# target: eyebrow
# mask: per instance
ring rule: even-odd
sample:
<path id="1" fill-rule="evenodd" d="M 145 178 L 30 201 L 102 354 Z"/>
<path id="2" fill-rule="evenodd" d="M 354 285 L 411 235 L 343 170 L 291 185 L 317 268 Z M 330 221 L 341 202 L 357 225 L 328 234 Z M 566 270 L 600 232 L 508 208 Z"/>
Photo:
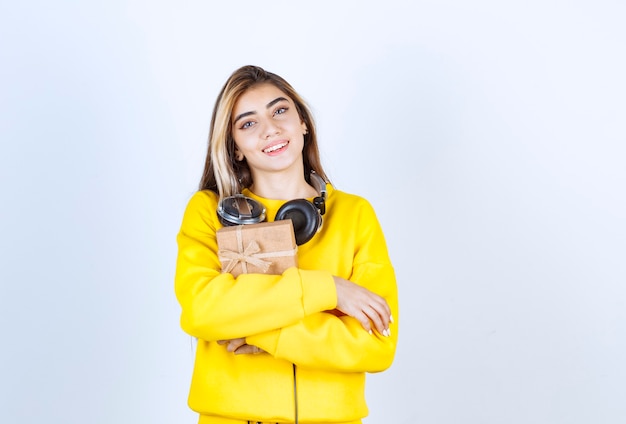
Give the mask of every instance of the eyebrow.
<path id="1" fill-rule="evenodd" d="M 234 124 L 241 119 L 247 116 L 252 115 L 256 113 L 255 111 L 248 111 L 250 112 L 245 112 L 240 114 L 236 116 L 233 122 L 233 124 Z M 279 97 L 275 99 L 266 104 L 266 109 L 268 109 L 275 105 L 277 103 L 281 101 L 286 101 L 288 100 L 284 97 Z"/>

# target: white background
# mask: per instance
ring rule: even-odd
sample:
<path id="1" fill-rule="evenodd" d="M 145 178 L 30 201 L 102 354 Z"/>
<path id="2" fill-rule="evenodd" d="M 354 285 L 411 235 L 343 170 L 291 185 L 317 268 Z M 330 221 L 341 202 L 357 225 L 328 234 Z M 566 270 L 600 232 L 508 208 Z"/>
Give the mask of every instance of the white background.
<path id="1" fill-rule="evenodd" d="M 0 423 L 195 423 L 196 417 L 185 405 L 193 361 L 191 339 L 181 331 L 173 286 L 177 233 L 184 208 L 201 176 L 212 104 L 225 79 L 240 65 L 257 64 L 286 78 L 310 103 L 318 123 L 324 163 L 336 188 L 366 196 L 377 210 L 397 273 L 401 303 L 399 348 L 391 370 L 368 377 L 369 423 L 481 424 L 486 423 L 621 423 L 626 421 L 626 165 L 626 8 L 622 1 L 492 1 L 261 1 L 135 1 L 3 1 L 0 7 L 0 281 Z"/>

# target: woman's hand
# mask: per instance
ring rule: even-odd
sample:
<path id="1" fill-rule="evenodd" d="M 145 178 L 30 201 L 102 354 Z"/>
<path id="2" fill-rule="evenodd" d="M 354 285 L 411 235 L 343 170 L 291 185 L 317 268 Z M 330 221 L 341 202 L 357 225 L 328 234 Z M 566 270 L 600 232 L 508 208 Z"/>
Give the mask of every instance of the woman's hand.
<path id="1" fill-rule="evenodd" d="M 232 352 L 236 354 L 257 354 L 265 351 L 256 346 L 247 344 L 244 338 L 236 338 L 238 339 L 224 340 L 219 340 L 217 343 L 221 345 L 227 344 L 227 351 Z"/>
<path id="2" fill-rule="evenodd" d="M 353 317 L 359 321 L 366 331 L 371 333 L 373 324 L 375 329 L 381 334 L 388 337 L 390 335 L 389 328 L 389 324 L 392 320 L 391 311 L 385 299 L 367 289 L 340 277 L 334 276 L 337 295 L 337 309 L 345 314 Z"/>

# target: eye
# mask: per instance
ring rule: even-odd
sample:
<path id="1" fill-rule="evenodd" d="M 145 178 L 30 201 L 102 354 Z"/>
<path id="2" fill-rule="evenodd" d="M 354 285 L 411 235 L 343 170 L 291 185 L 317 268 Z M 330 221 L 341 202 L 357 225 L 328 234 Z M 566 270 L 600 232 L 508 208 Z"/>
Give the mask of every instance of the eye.
<path id="1" fill-rule="evenodd" d="M 247 129 L 253 126 L 254 125 L 254 121 L 245 121 L 240 127 L 240 129 Z"/>
<path id="2" fill-rule="evenodd" d="M 275 110 L 274 115 L 278 115 L 283 114 L 289 109 L 286 107 L 279 107 L 279 108 Z"/>

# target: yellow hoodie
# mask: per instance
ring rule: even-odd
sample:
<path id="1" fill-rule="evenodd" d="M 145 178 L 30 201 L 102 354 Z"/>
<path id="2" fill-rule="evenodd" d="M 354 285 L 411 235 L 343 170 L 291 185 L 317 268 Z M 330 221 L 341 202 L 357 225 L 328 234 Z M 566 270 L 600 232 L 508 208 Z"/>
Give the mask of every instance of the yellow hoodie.
<path id="1" fill-rule="evenodd" d="M 336 190 L 329 184 L 322 229 L 312 240 L 298 248 L 299 268 L 290 268 L 281 275 L 243 274 L 236 278 L 229 273 L 222 274 L 215 233 L 221 227 L 216 212 L 218 196 L 210 191 L 198 191 L 189 201 L 177 239 L 179 248 L 175 282 L 176 296 L 182 308 L 181 326 L 185 332 L 198 339 L 196 357 L 189 397 L 189 406 L 203 416 L 269 422 L 294 422 L 297 413 L 299 423 L 346 422 L 357 421 L 368 414 L 364 396 L 365 372 L 378 372 L 387 369 L 393 361 L 397 340 L 398 304 L 395 274 L 388 256 L 385 240 L 373 208 L 365 199 Z M 363 286 L 385 298 L 391 308 L 394 321 L 390 326 L 391 337 L 366 332 L 358 321 L 335 311 L 337 300 L 333 274 Z M 245 337 L 247 343 L 262 348 L 266 353 L 234 355 L 216 341 Z M 245 190 L 243 194 L 254 198 L 264 204 L 270 222 L 284 201 L 265 199 Z"/>

